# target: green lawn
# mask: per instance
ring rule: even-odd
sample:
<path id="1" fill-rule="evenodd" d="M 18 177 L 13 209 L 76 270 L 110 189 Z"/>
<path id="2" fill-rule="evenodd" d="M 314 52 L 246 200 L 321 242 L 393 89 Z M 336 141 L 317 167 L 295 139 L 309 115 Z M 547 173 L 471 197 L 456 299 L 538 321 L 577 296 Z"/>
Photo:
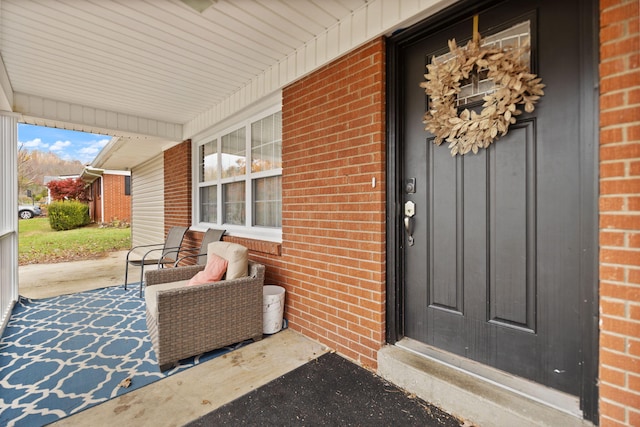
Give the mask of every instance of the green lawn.
<path id="1" fill-rule="evenodd" d="M 109 252 L 120 250 L 129 249 L 131 244 L 131 228 L 100 228 L 96 225 L 92 225 L 82 228 L 64 231 L 55 231 L 50 228 L 48 218 L 35 218 L 33 219 L 19 221 L 19 264 L 50 263 L 84 259 L 98 258 Z"/>

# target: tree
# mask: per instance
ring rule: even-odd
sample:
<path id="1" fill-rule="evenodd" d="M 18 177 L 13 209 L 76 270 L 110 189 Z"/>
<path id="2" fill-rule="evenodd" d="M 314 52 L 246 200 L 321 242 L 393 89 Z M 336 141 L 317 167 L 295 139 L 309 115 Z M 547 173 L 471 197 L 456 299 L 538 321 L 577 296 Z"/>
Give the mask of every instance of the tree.
<path id="1" fill-rule="evenodd" d="M 54 201 L 67 200 L 76 200 L 86 202 L 88 199 L 85 189 L 85 182 L 80 178 L 68 178 L 60 180 L 50 181 L 47 185 L 51 193 L 51 196 Z"/>
<path id="2" fill-rule="evenodd" d="M 36 182 L 37 173 L 34 170 L 31 162 L 32 158 L 31 154 L 25 149 L 22 144 L 18 149 L 18 190 L 19 194 L 24 194 L 26 190 L 35 184 Z"/>

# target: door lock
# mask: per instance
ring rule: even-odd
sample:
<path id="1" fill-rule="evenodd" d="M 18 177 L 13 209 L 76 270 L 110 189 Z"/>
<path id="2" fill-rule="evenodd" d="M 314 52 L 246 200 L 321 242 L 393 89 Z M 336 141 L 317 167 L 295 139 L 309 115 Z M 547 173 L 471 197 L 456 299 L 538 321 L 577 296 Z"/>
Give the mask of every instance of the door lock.
<path id="1" fill-rule="evenodd" d="M 405 193 L 408 194 L 412 194 L 416 192 L 416 178 L 409 178 L 405 180 Z"/>

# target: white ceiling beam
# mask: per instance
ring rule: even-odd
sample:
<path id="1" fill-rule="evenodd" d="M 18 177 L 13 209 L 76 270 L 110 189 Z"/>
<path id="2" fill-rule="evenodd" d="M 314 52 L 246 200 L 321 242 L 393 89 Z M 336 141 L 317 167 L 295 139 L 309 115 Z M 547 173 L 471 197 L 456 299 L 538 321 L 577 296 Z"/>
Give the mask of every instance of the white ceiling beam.
<path id="1" fill-rule="evenodd" d="M 0 111 L 13 111 L 13 100 L 14 96 L 13 91 L 9 77 L 4 64 L 1 54 L 0 55 Z"/>
<path id="2" fill-rule="evenodd" d="M 183 132 L 181 124 L 173 123 L 145 118 L 137 116 L 54 100 L 22 93 L 15 93 L 14 100 L 15 112 L 23 114 L 23 122 L 43 126 L 50 126 L 68 129 L 114 136 L 144 136 L 163 140 L 181 142 Z"/>

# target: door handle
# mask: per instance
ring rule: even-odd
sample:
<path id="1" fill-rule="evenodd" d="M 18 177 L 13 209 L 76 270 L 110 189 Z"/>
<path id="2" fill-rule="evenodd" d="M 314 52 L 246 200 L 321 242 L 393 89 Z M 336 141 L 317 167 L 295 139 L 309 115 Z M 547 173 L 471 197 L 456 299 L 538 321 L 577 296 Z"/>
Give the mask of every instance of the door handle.
<path id="1" fill-rule="evenodd" d="M 404 218 L 404 223 L 405 229 L 408 235 L 411 236 L 412 236 L 413 232 L 413 218 L 406 216 Z"/>
<path id="2" fill-rule="evenodd" d="M 414 222 L 413 218 L 415 214 L 415 204 L 411 201 L 407 201 L 405 204 L 405 209 L 404 224 L 405 230 L 407 234 L 407 241 L 409 246 L 414 246 L 413 229 Z"/>

